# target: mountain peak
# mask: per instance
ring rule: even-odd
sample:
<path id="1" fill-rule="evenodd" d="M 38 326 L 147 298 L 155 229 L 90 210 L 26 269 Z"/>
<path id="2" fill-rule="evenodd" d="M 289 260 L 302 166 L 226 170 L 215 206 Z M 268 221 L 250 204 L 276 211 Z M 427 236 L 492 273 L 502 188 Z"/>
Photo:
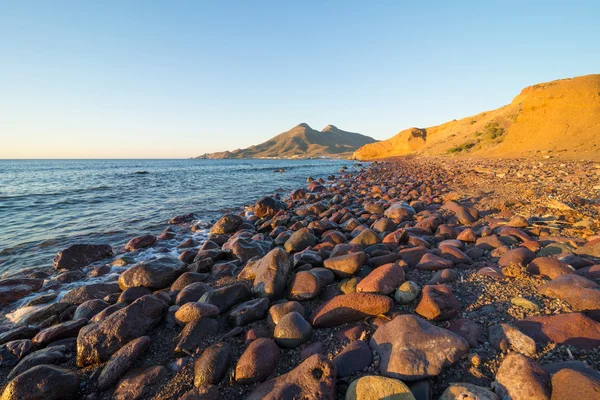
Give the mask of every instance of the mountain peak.
<path id="1" fill-rule="evenodd" d="M 326 126 L 322 131 L 323 132 L 328 132 L 333 130 L 337 130 L 339 129 L 335 126 L 330 124 Z"/>
<path id="2" fill-rule="evenodd" d="M 312 129 L 308 124 L 303 122 L 303 123 L 298 124 L 296 127 L 301 127 L 307 129 Z"/>

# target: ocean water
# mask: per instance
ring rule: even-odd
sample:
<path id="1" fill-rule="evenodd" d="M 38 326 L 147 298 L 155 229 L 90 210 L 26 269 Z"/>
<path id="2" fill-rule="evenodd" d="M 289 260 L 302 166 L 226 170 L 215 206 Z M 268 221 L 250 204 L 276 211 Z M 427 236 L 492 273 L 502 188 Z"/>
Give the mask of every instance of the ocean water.
<path id="1" fill-rule="evenodd" d="M 123 245 L 132 237 L 145 233 L 159 234 L 167 225 L 168 220 L 177 215 L 194 213 L 197 221 L 211 223 L 223 213 L 240 210 L 262 196 L 280 191 L 284 193 L 305 185 L 307 176 L 326 178 L 329 174 L 337 174 L 342 165 L 352 169 L 352 162 L 341 160 L 186 160 L 0 160 L 0 274 L 15 272 L 25 268 L 50 266 L 57 252 L 75 243 L 107 243 L 116 248 Z M 284 167 L 285 173 L 272 172 Z"/>

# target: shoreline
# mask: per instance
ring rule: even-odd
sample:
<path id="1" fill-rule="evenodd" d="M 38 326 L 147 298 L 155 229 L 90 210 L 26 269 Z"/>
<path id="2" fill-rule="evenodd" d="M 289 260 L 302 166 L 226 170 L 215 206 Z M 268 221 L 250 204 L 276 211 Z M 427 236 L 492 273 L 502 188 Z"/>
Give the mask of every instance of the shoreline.
<path id="1" fill-rule="evenodd" d="M 109 267 L 104 259 L 91 264 L 93 268 L 73 268 L 62 277 L 65 282 L 85 275 L 110 288 L 111 292 L 86 293 L 86 301 L 106 299 L 100 320 L 78 326 L 35 349 L 60 341 L 66 346 L 64 361 L 53 363 L 75 372 L 84 385 L 77 393 L 90 399 L 110 398 L 117 382 L 100 391 L 96 387 L 97 376 L 104 366 L 102 362 L 86 363 L 85 368 L 75 367 L 92 325 L 101 326 L 105 320 L 114 321 L 133 303 L 159 301 L 163 308 L 148 327 L 132 336 L 149 336 L 151 352 L 132 361 L 135 368 L 163 366 L 143 397 L 178 398 L 193 388 L 194 368 L 206 348 L 220 342 L 228 343 L 230 364 L 215 383 L 223 398 L 241 398 L 260 388 L 260 383 L 243 384 L 230 377 L 247 345 L 258 338 L 274 338 L 273 324 L 268 321 L 269 307 L 285 298 L 303 305 L 299 325 L 309 323 L 311 334 L 298 345 L 287 347 L 277 341 L 281 358 L 267 375 L 270 380 L 299 367 L 304 352 L 323 353 L 318 362 L 339 367 L 340 352 L 349 352 L 341 365 L 356 370 L 322 385 L 340 399 L 351 381 L 364 375 L 381 375 L 382 351 L 374 345 L 373 336 L 390 322 L 411 314 L 467 343 L 466 350 L 459 350 L 451 364 L 426 379 L 411 379 L 439 397 L 451 382 L 470 382 L 489 389 L 507 353 L 494 347 L 488 330 L 499 323 L 514 323 L 527 318 L 581 313 L 579 297 L 537 293 L 551 280 L 528 267 L 532 260 L 549 257 L 575 267 L 570 274 L 597 284 L 600 276 L 592 266 L 599 263 L 600 253 L 581 254 L 580 249 L 597 249 L 598 208 L 592 200 L 597 191 L 589 178 L 600 178 L 600 165 L 582 165 L 561 160 L 507 160 L 427 158 L 412 158 L 392 161 L 379 161 L 353 174 L 337 174 L 335 180 L 314 183 L 275 199 L 261 202 L 253 211 L 221 223 L 218 233 L 209 234 L 207 226 L 193 234 L 190 225 L 179 225 L 181 236 L 167 229 L 159 236 L 171 246 L 191 238 L 189 250 L 161 249 L 162 242 L 148 238 L 139 240 L 143 246 L 133 252 L 115 254 Z M 539 343 L 529 358 L 545 365 L 574 358 L 586 360 L 596 369 L 600 368 L 600 351 L 551 343 Z M 217 305 L 218 313 L 181 323 L 176 321 L 177 299 L 186 287 L 194 304 Z M 137 260 L 151 261 L 154 255 L 179 256 L 185 264 L 161 265 L 159 269 L 143 271 L 126 282 L 122 276 L 134 265 L 132 260 L 116 261 L 124 254 L 137 254 Z M 357 315 L 323 323 L 319 308 L 358 292 L 357 299 L 343 307 L 364 307 Z M 213 329 L 183 354 L 173 352 L 199 320 L 215 321 Z M 70 323 L 83 301 L 62 310 L 56 317 L 35 322 L 38 331 Z M 242 283 L 244 287 L 229 307 L 223 307 L 204 293 Z M 435 285 L 405 304 L 399 303 L 395 289 L 410 279 L 420 290 Z M 600 320 L 600 298 L 596 309 L 584 309 L 592 322 Z M 373 360 L 365 366 L 357 365 L 370 346 Z M 557 168 L 564 172 L 558 183 L 545 175 Z M 554 280 L 569 270 L 560 263 L 551 273 Z M 515 253 L 526 253 L 526 257 L 507 264 L 502 260 Z M 510 303 L 517 297 L 527 298 L 532 309 Z M 0 378 L 5 386 L 10 368 L 0 368 Z M 230 313 L 243 303 L 247 309 L 236 318 Z M 288 247 L 286 256 L 269 256 L 280 247 Z M 298 244 L 290 243 L 292 232 L 303 232 Z M 260 258 L 267 267 L 274 275 L 261 271 Z M 327 260 L 345 256 L 338 266 Z M 306 346 L 321 342 L 321 351 Z M 133 297 L 121 298 L 124 287 Z M 354 254 L 364 254 L 357 266 Z M 361 294 L 376 293 L 374 300 Z M 438 286 L 447 283 L 450 293 Z M 239 317 L 246 323 L 230 323 Z M 172 288 L 185 275 L 187 280 Z M 119 289 L 112 284 L 118 278 Z M 510 337 L 503 346 L 511 346 Z M 149 373 L 147 368 L 136 373 Z"/>

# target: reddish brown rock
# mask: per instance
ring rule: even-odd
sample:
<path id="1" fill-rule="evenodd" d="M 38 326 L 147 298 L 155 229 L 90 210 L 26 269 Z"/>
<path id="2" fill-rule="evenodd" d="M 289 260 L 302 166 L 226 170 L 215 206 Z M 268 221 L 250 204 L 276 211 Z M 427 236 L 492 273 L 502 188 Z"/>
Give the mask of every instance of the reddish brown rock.
<path id="1" fill-rule="evenodd" d="M 152 390 L 153 386 L 165 379 L 168 374 L 167 368 L 158 365 L 136 369 L 129 372 L 120 380 L 112 397 L 115 400 L 140 400 L 146 398 L 146 394 Z"/>
<path id="2" fill-rule="evenodd" d="M 353 276 L 364 263 L 367 257 L 364 252 L 357 252 L 334 257 L 324 260 L 324 267 L 330 270 L 339 278 L 349 278 Z"/>
<path id="3" fill-rule="evenodd" d="M 235 370 L 235 380 L 239 383 L 245 385 L 263 381 L 275 370 L 280 358 L 280 350 L 274 340 L 269 338 L 258 338 L 251 343 L 238 360 Z"/>
<path id="4" fill-rule="evenodd" d="M 553 375 L 551 381 L 552 393 L 551 400 L 591 399 L 600 399 L 600 379 L 595 379 L 589 375 L 572 369 L 565 368 Z"/>
<path id="5" fill-rule="evenodd" d="M 338 377 L 345 377 L 360 372 L 371 364 L 372 360 L 372 353 L 370 347 L 364 341 L 356 340 L 349 343 L 333 360 L 336 367 Z"/>
<path id="6" fill-rule="evenodd" d="M 494 391 L 501 399 L 524 400 L 550 400 L 550 377 L 535 361 L 527 357 L 517 353 L 509 353 L 500 366 L 496 375 L 496 380 L 493 384 Z"/>
<path id="7" fill-rule="evenodd" d="M 311 316 L 310 321 L 313 326 L 319 328 L 338 326 L 346 323 L 360 320 L 370 316 L 375 316 L 389 312 L 393 307 L 393 302 L 391 298 L 379 295 L 367 293 L 353 293 L 349 294 L 336 296 L 316 309 Z"/>
<path id="8" fill-rule="evenodd" d="M 145 248 L 149 247 L 156 243 L 157 239 L 155 235 L 146 234 L 148 235 L 144 235 L 131 239 L 125 246 L 125 251 L 134 251 Z"/>
<path id="9" fill-rule="evenodd" d="M 108 245 L 80 244 L 75 244 L 60 252 L 56 256 L 53 261 L 54 269 L 79 269 L 97 261 L 110 257 L 114 255 L 112 248 Z"/>
<path id="10" fill-rule="evenodd" d="M 511 250 L 510 250 L 502 255 L 497 263 L 502 267 L 506 267 L 512 265 L 524 267 L 534 260 L 537 255 L 530 250 L 524 247 L 521 247 Z"/>
<path id="11" fill-rule="evenodd" d="M 596 347 L 600 346 L 600 323 L 580 313 L 572 313 L 547 316 L 534 316 L 521 320 L 515 322 L 515 326 L 524 333 L 532 338 L 537 342 L 544 344 L 548 342 L 552 342 L 565 345 L 569 345 L 586 350 L 590 350 Z"/>
<path id="12" fill-rule="evenodd" d="M 551 280 L 561 275 L 569 274 L 573 274 L 576 272 L 574 268 L 563 262 L 557 259 L 549 257 L 538 257 L 528 264 L 527 268 L 527 272 L 536 275 L 541 275 L 549 277 Z"/>
<path id="13" fill-rule="evenodd" d="M 588 279 L 578 275 L 567 274 L 569 275 L 560 275 L 556 278 L 538 288 L 538 293 L 553 298 L 557 298 L 567 302 L 576 310 L 584 311 L 588 310 L 592 311 L 596 310 L 600 310 L 600 286 Z"/>
<path id="14" fill-rule="evenodd" d="M 105 390 L 118 380 L 147 349 L 150 345 L 151 341 L 148 336 L 142 336 L 142 337 L 135 339 L 128 343 L 111 356 L 109 360 L 102 370 L 98 379 L 98 390 Z"/>
<path id="15" fill-rule="evenodd" d="M 460 310 L 460 304 L 454 295 L 450 287 L 442 284 L 443 285 L 427 285 L 423 287 L 421 299 L 415 311 L 418 314 L 428 319 L 436 321 L 444 321 L 455 317 Z"/>
<path id="16" fill-rule="evenodd" d="M 39 290 L 42 286 L 44 281 L 41 279 L 19 278 L 0 279 L 0 307 L 7 305 L 28 295 L 32 292 Z"/>
<path id="17" fill-rule="evenodd" d="M 387 295 L 396 290 L 405 280 L 405 273 L 404 268 L 397 263 L 387 264 L 375 269 L 357 284 L 356 289 L 357 292 L 371 293 L 375 293 Z"/>
<path id="18" fill-rule="evenodd" d="M 64 369 L 50 365 L 38 365 L 19 375 L 7 384 L 0 399 L 5 400 L 48 400 L 75 399 L 79 387 L 79 379 L 76 373 Z"/>
<path id="19" fill-rule="evenodd" d="M 449 260 L 430 253 L 425 253 L 419 262 L 416 266 L 417 269 L 431 271 L 435 271 L 450 268 L 452 268 L 454 264 L 453 262 Z"/>

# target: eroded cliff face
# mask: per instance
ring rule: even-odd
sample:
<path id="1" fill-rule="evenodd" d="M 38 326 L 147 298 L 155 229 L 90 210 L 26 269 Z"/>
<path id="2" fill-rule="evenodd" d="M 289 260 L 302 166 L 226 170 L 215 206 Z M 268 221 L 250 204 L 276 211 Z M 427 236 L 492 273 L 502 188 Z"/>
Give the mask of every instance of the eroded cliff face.
<path id="1" fill-rule="evenodd" d="M 569 79 L 565 79 L 534 85 L 526 88 L 507 105 L 498 109 L 481 113 L 474 116 L 423 129 L 413 128 L 402 131 L 388 140 L 363 146 L 353 154 L 354 159 L 365 160 L 415 154 L 426 155 L 472 155 L 502 157 L 517 157 L 542 153 L 569 158 L 583 158 L 596 159 L 600 158 L 600 75 L 588 75 Z"/>

